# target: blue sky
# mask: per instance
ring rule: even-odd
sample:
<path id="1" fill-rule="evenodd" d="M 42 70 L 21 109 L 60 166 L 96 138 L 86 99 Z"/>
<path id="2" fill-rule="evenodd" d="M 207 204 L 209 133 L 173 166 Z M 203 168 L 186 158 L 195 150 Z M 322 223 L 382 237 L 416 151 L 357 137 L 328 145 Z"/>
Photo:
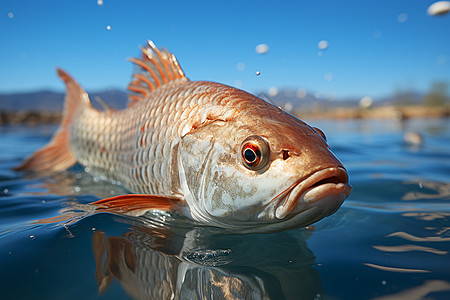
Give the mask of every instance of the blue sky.
<path id="1" fill-rule="evenodd" d="M 310 92 L 336 98 L 370 96 L 374 98 L 385 96 L 396 91 L 417 90 L 426 92 L 434 81 L 450 81 L 450 16 L 432 17 L 427 15 L 427 7 L 435 1 L 415 0 L 344 1 L 326 0 L 302 1 L 140 1 L 104 0 L 101 6 L 94 0 L 61 0 L 57 1 L 15 0 L 2 0 L 0 7 L 0 93 L 32 91 L 42 89 L 63 90 L 63 85 L 56 76 L 54 67 L 61 67 L 70 73 L 89 91 L 113 87 L 125 89 L 131 76 L 132 64 L 125 59 L 139 55 L 139 46 L 151 39 L 160 47 L 165 47 L 176 55 L 187 76 L 192 80 L 211 80 L 239 87 L 252 92 L 277 87 L 305 88 Z M 262 55 L 255 52 L 255 46 L 265 42 L 269 47 L 268 53 Z M 322 40 L 328 41 L 329 47 L 320 54 L 317 43 Z"/>

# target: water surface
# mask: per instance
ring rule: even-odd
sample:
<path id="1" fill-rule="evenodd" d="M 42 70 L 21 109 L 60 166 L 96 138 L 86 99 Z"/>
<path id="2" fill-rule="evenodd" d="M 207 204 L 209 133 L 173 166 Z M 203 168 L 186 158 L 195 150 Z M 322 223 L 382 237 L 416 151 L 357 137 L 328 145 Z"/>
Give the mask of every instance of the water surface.
<path id="1" fill-rule="evenodd" d="M 193 299 L 207 298 L 270 299 L 450 299 L 450 127 L 448 119 L 389 121 L 310 121 L 324 131 L 333 150 L 348 169 L 353 192 L 336 214 L 317 223 L 311 229 L 299 229 L 270 234 L 232 235 L 219 229 L 197 226 L 180 217 L 156 214 L 144 220 L 102 213 L 77 217 L 55 223 L 35 222 L 58 216 L 63 212 L 75 212 L 74 206 L 126 192 L 120 186 L 94 178 L 78 166 L 57 175 L 36 177 L 10 170 L 30 153 L 47 142 L 54 130 L 55 126 L 25 127 L 0 127 L 0 288 L 2 299 L 168 299 L 172 298 Z M 415 131 L 422 135 L 424 144 L 412 145 L 403 141 L 404 131 Z"/>

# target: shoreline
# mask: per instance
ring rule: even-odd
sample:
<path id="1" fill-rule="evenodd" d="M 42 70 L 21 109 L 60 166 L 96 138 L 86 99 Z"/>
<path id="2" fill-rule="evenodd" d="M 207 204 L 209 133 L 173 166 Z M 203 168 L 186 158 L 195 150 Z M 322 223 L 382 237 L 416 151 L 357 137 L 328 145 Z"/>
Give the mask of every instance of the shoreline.
<path id="1" fill-rule="evenodd" d="M 448 118 L 450 115 L 450 105 L 440 106 L 402 105 L 404 106 L 382 106 L 369 108 L 349 107 L 338 107 L 331 109 L 319 109 L 304 111 L 294 111 L 293 114 L 301 119 L 327 119 L 331 120 L 354 119 L 385 119 L 402 120 L 412 118 Z M 62 112 L 25 111 L 0 111 L 0 125 L 26 125 L 57 124 L 61 122 Z"/>

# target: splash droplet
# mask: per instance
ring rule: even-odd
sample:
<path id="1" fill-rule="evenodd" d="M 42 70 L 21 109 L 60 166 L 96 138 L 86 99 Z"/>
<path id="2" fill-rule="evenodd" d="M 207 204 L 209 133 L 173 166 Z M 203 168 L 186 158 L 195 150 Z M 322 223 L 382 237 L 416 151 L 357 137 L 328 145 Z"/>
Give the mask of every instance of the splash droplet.
<path id="1" fill-rule="evenodd" d="M 266 44 L 258 44 L 255 48 L 256 53 L 261 54 L 266 54 L 269 50 L 269 46 Z"/>
<path id="2" fill-rule="evenodd" d="M 246 66 L 245 63 L 241 62 L 238 62 L 236 66 L 236 69 L 239 71 L 244 71 Z"/>
<path id="3" fill-rule="evenodd" d="M 403 23 L 407 21 L 408 17 L 409 16 L 405 13 L 402 13 L 397 16 L 397 20 L 399 23 Z"/>
<path id="4" fill-rule="evenodd" d="M 328 48 L 329 45 L 328 41 L 324 40 L 322 40 L 318 42 L 318 47 L 320 50 L 324 50 Z"/>
<path id="5" fill-rule="evenodd" d="M 333 79 L 334 78 L 332 73 L 330 72 L 326 73 L 324 75 L 324 80 L 328 82 L 331 82 Z"/>
<path id="6" fill-rule="evenodd" d="M 450 12 L 450 1 L 439 1 L 434 3 L 429 6 L 427 11 L 428 15 L 433 16 L 444 15 Z"/>

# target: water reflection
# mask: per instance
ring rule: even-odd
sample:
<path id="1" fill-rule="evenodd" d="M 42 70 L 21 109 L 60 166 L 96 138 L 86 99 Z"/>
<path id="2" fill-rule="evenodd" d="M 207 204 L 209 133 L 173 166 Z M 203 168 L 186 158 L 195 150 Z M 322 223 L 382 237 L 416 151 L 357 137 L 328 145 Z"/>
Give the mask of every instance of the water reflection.
<path id="1" fill-rule="evenodd" d="M 172 230 L 167 227 L 154 224 L 136 224 L 129 231 L 119 236 L 110 235 L 106 232 L 96 231 L 92 238 L 94 255 L 96 263 L 96 277 L 99 293 L 106 292 L 113 282 L 117 281 L 130 296 L 136 299 L 312 299 L 322 294 L 321 280 L 318 271 L 312 267 L 316 258 L 308 248 L 305 239 L 305 230 L 298 230 L 274 234 L 232 235 L 215 228 L 196 227 L 188 229 L 176 228 Z"/>

